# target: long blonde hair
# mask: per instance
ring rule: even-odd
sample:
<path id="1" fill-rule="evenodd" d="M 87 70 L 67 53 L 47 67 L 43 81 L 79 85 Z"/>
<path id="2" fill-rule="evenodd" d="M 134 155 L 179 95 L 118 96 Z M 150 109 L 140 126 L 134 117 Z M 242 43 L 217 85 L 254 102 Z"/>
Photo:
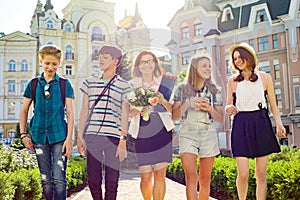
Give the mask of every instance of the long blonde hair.
<path id="1" fill-rule="evenodd" d="M 213 80 L 212 74 L 209 78 L 210 79 L 204 79 L 198 75 L 197 70 L 197 66 L 200 60 L 204 59 L 208 59 L 213 70 L 212 64 L 212 60 L 210 56 L 206 54 L 200 54 L 198 55 L 194 55 L 191 59 L 187 72 L 187 74 L 186 79 L 184 85 L 184 89 L 188 97 L 189 96 L 194 96 L 196 92 L 197 93 L 198 90 L 197 85 L 197 81 L 198 83 L 199 79 L 203 79 L 209 91 L 211 92 L 213 96 L 217 93 L 217 87 Z"/>

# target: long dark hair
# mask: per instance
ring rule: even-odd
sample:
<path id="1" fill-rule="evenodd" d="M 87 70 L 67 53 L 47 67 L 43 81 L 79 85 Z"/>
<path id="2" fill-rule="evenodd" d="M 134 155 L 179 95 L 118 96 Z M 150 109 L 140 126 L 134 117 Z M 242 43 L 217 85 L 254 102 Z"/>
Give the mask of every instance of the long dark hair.
<path id="1" fill-rule="evenodd" d="M 251 69 L 251 74 L 249 79 L 251 82 L 255 82 L 258 78 L 258 77 L 255 73 L 256 64 L 254 58 L 252 54 L 244 48 L 240 47 L 238 47 L 233 51 L 231 56 L 232 58 L 232 60 L 234 60 L 234 54 L 237 50 L 240 54 L 241 59 L 245 62 L 246 61 L 248 62 Z M 236 66 L 234 62 L 233 62 L 233 66 L 235 70 L 239 71 L 239 72 L 238 76 L 233 80 L 236 81 L 240 82 L 244 80 L 244 76 L 242 74 L 242 70 L 241 70 Z"/>

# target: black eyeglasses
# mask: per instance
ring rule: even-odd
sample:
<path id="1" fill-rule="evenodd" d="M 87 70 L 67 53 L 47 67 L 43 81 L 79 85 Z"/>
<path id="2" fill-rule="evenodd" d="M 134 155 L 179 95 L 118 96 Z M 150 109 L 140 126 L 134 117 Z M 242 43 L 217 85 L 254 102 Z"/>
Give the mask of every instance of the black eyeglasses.
<path id="1" fill-rule="evenodd" d="M 150 59 L 146 61 L 144 60 L 140 60 L 140 65 L 150 64 L 148 65 L 150 65 L 154 63 L 154 60 L 152 59 Z"/>
<path id="2" fill-rule="evenodd" d="M 51 95 L 49 89 L 50 91 L 50 84 L 46 84 L 44 88 L 44 92 L 46 99 L 50 99 Z"/>

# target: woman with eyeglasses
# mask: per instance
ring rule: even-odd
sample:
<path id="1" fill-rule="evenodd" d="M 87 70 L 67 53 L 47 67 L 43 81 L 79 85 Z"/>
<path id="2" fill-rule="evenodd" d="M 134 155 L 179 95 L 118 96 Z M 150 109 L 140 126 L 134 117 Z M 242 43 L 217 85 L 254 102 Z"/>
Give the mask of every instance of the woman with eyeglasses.
<path id="1" fill-rule="evenodd" d="M 169 101 L 170 95 L 173 86 L 169 87 L 165 87 L 161 84 L 168 82 L 176 83 L 171 79 L 164 79 L 163 72 L 158 59 L 155 54 L 150 51 L 143 50 L 136 56 L 132 72 L 133 79 L 130 82 L 134 88 L 140 87 L 152 89 L 159 92 L 160 96 L 159 97 L 158 105 L 150 108 L 145 108 L 141 111 L 136 110 L 132 107 L 131 112 L 131 117 L 132 117 L 129 129 L 129 134 L 131 134 L 133 138 L 136 138 L 135 143 L 136 154 L 141 178 L 140 187 L 142 195 L 145 200 L 155 199 L 157 200 L 164 199 L 166 188 L 166 183 L 165 181 L 167 164 L 172 162 L 172 131 L 170 128 L 166 128 L 166 124 L 169 123 L 173 124 L 172 120 L 168 112 L 171 113 L 172 105 Z M 148 120 L 145 121 L 142 116 L 147 112 L 150 112 L 150 116 Z M 166 116 L 166 119 L 162 120 L 162 115 Z M 167 90 L 161 90 L 161 88 L 165 88 Z"/>
<path id="2" fill-rule="evenodd" d="M 57 70 L 61 63 L 62 57 L 62 51 L 57 46 L 51 45 L 46 45 L 39 50 L 40 63 L 43 69 L 43 73 L 37 78 L 31 80 L 28 84 L 24 93 L 24 99 L 20 114 L 20 129 L 22 142 L 27 148 L 35 151 L 40 173 L 43 190 L 43 194 L 46 200 L 65 200 L 67 193 L 66 173 L 67 157 L 71 155 L 73 150 L 72 143 L 72 137 L 74 122 L 73 102 L 74 96 L 74 92 L 71 84 L 68 79 L 62 79 L 65 83 L 61 85 L 62 78 L 57 74 Z M 30 124 L 31 138 L 27 137 L 26 128 L 29 108 L 34 100 L 34 115 L 31 120 Z M 67 121 L 65 121 L 65 109 L 66 111 L 66 117 Z M 36 80 L 36 86 L 32 83 Z M 64 84 L 65 88 L 61 88 Z M 65 95 L 65 99 L 61 98 Z"/>

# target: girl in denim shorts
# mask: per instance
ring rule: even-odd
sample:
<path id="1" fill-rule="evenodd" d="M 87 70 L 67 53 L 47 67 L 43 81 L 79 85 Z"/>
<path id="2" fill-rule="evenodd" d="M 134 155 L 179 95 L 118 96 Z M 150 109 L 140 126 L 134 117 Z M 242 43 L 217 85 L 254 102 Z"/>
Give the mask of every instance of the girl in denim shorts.
<path id="1" fill-rule="evenodd" d="M 212 74 L 212 67 L 210 55 L 202 54 L 200 55 L 195 55 L 191 60 L 185 82 L 178 86 L 174 94 L 174 101 L 172 115 L 173 120 L 179 119 L 181 117 L 182 120 L 179 137 L 179 150 L 182 163 L 185 174 L 186 184 L 186 193 L 187 199 L 209 199 L 210 187 L 211 173 L 215 156 L 219 154 L 219 149 L 217 131 L 218 123 L 221 124 L 223 120 L 222 101 L 222 97 L 221 92 L 213 81 Z M 197 165 L 196 165 L 198 157 L 200 158 L 200 169 L 198 174 L 197 170 Z M 198 196 L 197 190 L 198 180 L 200 185 L 200 192 Z"/>

